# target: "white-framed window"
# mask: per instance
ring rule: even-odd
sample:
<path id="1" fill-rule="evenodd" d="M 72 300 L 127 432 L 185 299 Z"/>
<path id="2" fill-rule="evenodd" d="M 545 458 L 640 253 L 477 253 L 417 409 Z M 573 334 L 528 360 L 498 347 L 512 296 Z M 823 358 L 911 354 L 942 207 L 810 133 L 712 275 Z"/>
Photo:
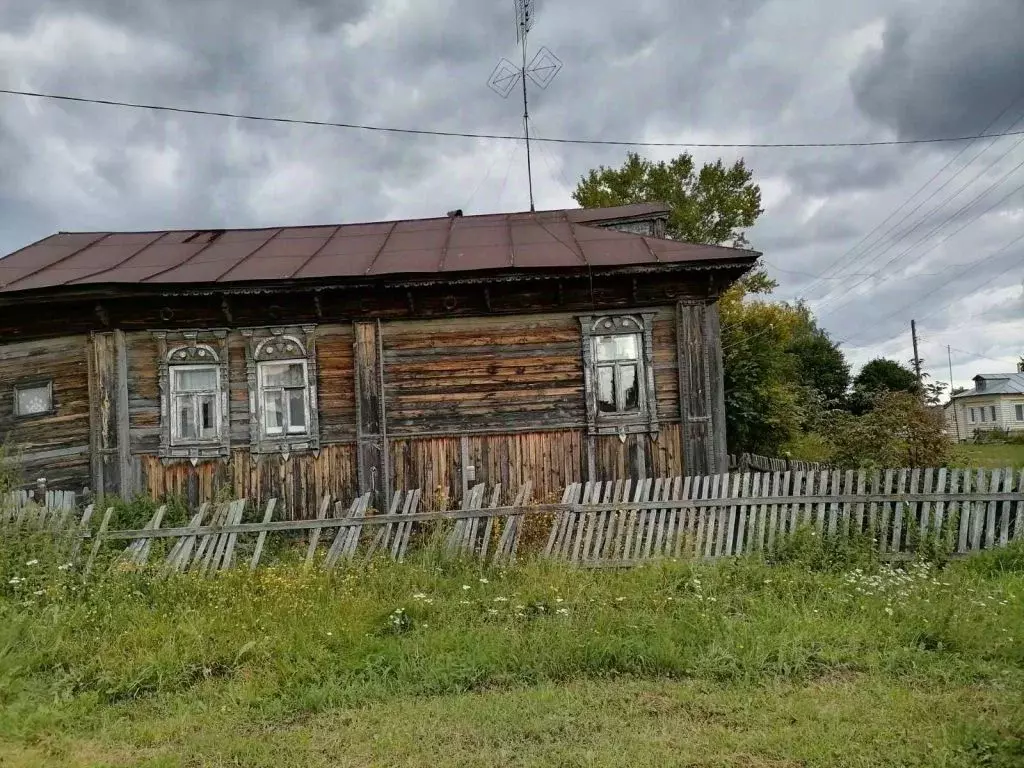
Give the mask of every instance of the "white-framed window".
<path id="1" fill-rule="evenodd" d="M 53 389 L 51 380 L 15 384 L 14 389 L 14 416 L 19 417 L 27 417 L 44 415 L 53 412 Z"/>
<path id="2" fill-rule="evenodd" d="M 641 378 L 643 369 L 641 355 L 642 335 L 638 333 L 625 333 L 621 334 L 594 337 L 592 341 L 597 379 L 597 407 L 600 414 L 620 414 L 639 413 L 641 409 Z"/>
<path id="3" fill-rule="evenodd" d="M 317 327 L 309 325 L 253 328 L 245 328 L 240 331 L 246 339 L 246 367 L 249 392 L 250 430 L 250 450 L 255 454 L 278 453 L 288 457 L 292 452 L 320 450 L 315 333 Z"/>
<path id="4" fill-rule="evenodd" d="M 1024 422 L 1024 404 L 1015 404 L 1015 415 L 1016 421 Z"/>
<path id="5" fill-rule="evenodd" d="M 171 444 L 175 446 L 189 445 L 201 442 L 216 442 L 220 435 L 220 410 L 218 403 L 221 391 L 219 366 L 213 365 L 176 365 L 170 367 L 170 394 L 172 406 L 171 427 Z"/>
<path id="6" fill-rule="evenodd" d="M 227 329 L 213 329 L 197 331 L 153 331 L 159 355 L 158 383 L 161 395 L 160 454 L 165 459 L 203 459 L 228 456 L 230 452 L 228 405 L 228 362 Z"/>
<path id="7" fill-rule="evenodd" d="M 973 407 L 969 409 L 969 419 L 971 423 L 975 423 L 977 420 L 977 409 Z"/>
<path id="8" fill-rule="evenodd" d="M 982 423 L 986 422 L 987 420 L 987 416 L 986 409 L 984 406 L 979 409 L 980 411 L 980 419 Z"/>
<path id="9" fill-rule="evenodd" d="M 584 367 L 584 385 L 589 434 L 619 434 L 658 431 L 654 381 L 652 336 L 654 312 L 632 313 L 625 312 L 600 316 L 587 315 L 579 317 L 582 334 L 582 355 Z"/>
<path id="10" fill-rule="evenodd" d="M 303 359 L 266 362 L 258 363 L 259 397 L 262 409 L 262 431 L 265 436 L 304 435 L 309 433 L 310 393 L 308 379 L 307 361 Z"/>
<path id="11" fill-rule="evenodd" d="M 996 406 L 989 406 L 989 411 L 990 419 L 993 423 L 997 421 L 996 412 Z"/>

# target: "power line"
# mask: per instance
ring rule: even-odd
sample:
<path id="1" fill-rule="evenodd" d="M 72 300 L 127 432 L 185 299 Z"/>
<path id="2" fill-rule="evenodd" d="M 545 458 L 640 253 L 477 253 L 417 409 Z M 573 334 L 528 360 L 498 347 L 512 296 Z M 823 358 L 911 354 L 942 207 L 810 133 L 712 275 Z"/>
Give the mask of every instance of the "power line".
<path id="1" fill-rule="evenodd" d="M 828 315 L 834 314 L 836 310 L 847 305 L 856 298 L 849 292 L 868 280 L 872 276 L 876 276 L 892 263 L 906 255 L 962 213 L 970 208 L 990 191 L 1001 184 L 1011 175 L 1024 165 L 1022 161 L 974 198 L 940 223 L 907 249 L 891 258 L 875 271 L 871 276 L 863 278 L 853 285 L 846 288 L 848 298 L 842 301 L 827 312 Z M 1022 183 L 977 215 L 969 219 L 961 226 L 935 242 L 918 255 L 923 256 L 951 238 L 1019 192 L 1024 188 Z M 982 258 L 970 264 L 977 264 L 986 257 Z"/>
<path id="2" fill-rule="evenodd" d="M 965 268 L 951 278 L 912 302 L 904 305 L 897 310 L 879 319 L 874 319 L 871 324 L 877 326 L 915 306 L 936 293 L 951 282 L 982 262 L 992 259 L 1005 252 L 1024 239 L 1024 232 L 1002 247 L 993 252 L 965 265 Z M 1010 266 L 1000 272 L 984 283 L 971 290 L 975 292 L 987 286 L 1011 270 L 1022 266 L 1021 261 L 1014 261 Z M 958 299 L 954 298 L 944 304 L 934 307 L 927 312 L 919 316 L 922 319 L 930 316 Z M 854 334 L 854 338 L 861 334 Z"/>
<path id="3" fill-rule="evenodd" d="M 951 202 L 1001 160 L 1005 157 L 1024 141 L 1023 136 L 1001 155 L 991 162 L 977 174 L 939 204 L 909 229 L 898 236 L 887 246 L 863 263 L 866 266 L 873 263 L 890 251 L 900 242 L 913 233 L 941 210 L 943 206 Z M 1024 165 L 1024 160 L 987 187 L 978 195 L 951 215 L 942 220 L 922 237 L 895 257 L 891 258 L 880 268 L 876 270 L 875 275 L 888 265 L 908 254 L 934 234 L 941 230 L 945 225 L 970 208 L 990 191 L 994 189 Z M 928 199 L 933 196 L 968 166 L 964 166 L 961 170 L 935 191 Z M 934 248 L 933 246 L 917 256 L 919 258 Z M 973 219 L 975 220 L 992 209 L 993 206 Z M 823 300 L 823 304 L 829 304 L 829 294 Z M 975 159 L 988 149 L 987 147 L 973 159 Z M 942 239 L 939 243 L 949 239 L 950 235 Z M 904 217 L 895 227 L 908 217 Z"/>
<path id="4" fill-rule="evenodd" d="M 857 250 L 950 167 L 970 148 L 974 141 L 966 145 L 888 216 L 865 235 L 853 246 L 842 254 L 823 270 L 820 280 L 835 267 L 841 264 L 846 257 L 851 255 Z M 873 244 L 859 256 L 855 257 L 854 261 L 861 258 L 911 215 L 968 167 L 983 153 L 992 146 L 994 140 L 970 160 L 961 169 L 930 195 L 891 227 Z M 981 134 L 985 134 L 1009 111 L 1020 102 L 1024 94 L 1014 99 L 982 129 Z M 813 289 L 817 285 L 813 283 L 807 290 Z M 1016 125 L 1020 118 L 1010 126 Z"/>
<path id="5" fill-rule="evenodd" d="M 332 121 L 294 118 L 131 102 L 0 88 L 0 94 L 4 94 L 60 101 L 185 114 L 308 126 L 327 127 L 407 135 L 499 140 L 521 142 L 524 137 L 510 134 L 478 133 L 394 127 Z M 548 137 L 531 137 L 531 141 L 559 144 L 667 148 L 720 148 L 755 149 L 874 147 L 945 143 L 1011 136 L 1024 136 L 1024 130 L 959 136 L 871 141 L 823 142 L 743 143 L 673 142 L 657 142 L 626 140 L 584 139 Z"/>

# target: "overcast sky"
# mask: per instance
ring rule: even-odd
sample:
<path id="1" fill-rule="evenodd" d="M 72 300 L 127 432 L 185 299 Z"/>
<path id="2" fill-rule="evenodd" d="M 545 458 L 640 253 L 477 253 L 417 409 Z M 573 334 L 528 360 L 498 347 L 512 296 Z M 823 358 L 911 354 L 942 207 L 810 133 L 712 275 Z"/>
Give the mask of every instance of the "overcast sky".
<path id="1" fill-rule="evenodd" d="M 860 0 L 856 3 L 824 3 L 819 0 L 540 0 L 530 47 L 549 46 L 566 65 L 549 89 L 532 93 L 533 130 L 541 136 L 652 141 L 739 143 L 904 140 L 1024 129 L 1024 4 L 1016 0 Z M 515 133 L 521 130 L 520 103 L 497 97 L 485 84 L 498 59 L 517 55 L 512 0 L 4 0 L 0 5 L 0 87 L 199 108 L 449 131 Z M 0 254 L 59 230 L 266 226 L 440 215 L 457 206 L 471 213 L 527 209 L 525 153 L 519 144 L 485 140 L 404 136 L 155 113 L 0 95 Z M 745 158 L 762 187 L 765 214 L 748 236 L 780 283 L 779 298 L 806 298 L 856 365 L 878 355 L 910 359 L 909 320 L 918 319 L 926 368 L 948 380 L 945 344 L 953 345 L 954 378 L 961 384 L 978 372 L 1011 369 L 1024 350 L 1024 135 L 984 141 L 869 148 L 692 150 L 698 160 Z M 538 208 L 567 207 L 576 180 L 592 166 L 620 164 L 624 148 L 537 145 L 533 163 Z M 659 148 L 644 153 L 665 160 L 675 151 Z"/>

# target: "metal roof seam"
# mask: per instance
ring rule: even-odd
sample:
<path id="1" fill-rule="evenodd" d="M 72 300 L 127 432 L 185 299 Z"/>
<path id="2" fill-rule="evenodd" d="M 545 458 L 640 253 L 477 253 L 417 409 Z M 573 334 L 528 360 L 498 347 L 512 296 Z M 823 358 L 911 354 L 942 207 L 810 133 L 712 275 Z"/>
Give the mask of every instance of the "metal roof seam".
<path id="1" fill-rule="evenodd" d="M 46 270 L 50 269 L 57 264 L 61 263 L 71 258 L 96 245 L 113 234 L 108 232 L 98 237 L 94 240 L 49 264 L 47 264 L 18 277 L 12 283 L 3 284 L 2 288 L 6 289 L 15 284 Z"/>
<path id="2" fill-rule="evenodd" d="M 366 269 L 363 275 L 369 275 L 374 266 L 381 255 L 395 230 L 400 222 L 398 221 L 393 222 L 376 253 L 374 255 Z"/>
<path id="3" fill-rule="evenodd" d="M 319 247 L 302 262 L 302 264 L 289 275 L 288 279 L 292 279 L 310 264 L 312 260 L 321 254 L 328 245 L 338 234 L 343 226 L 339 224 L 335 227 L 333 232 L 329 235 Z"/>
<path id="4" fill-rule="evenodd" d="M 71 285 L 79 284 L 99 275 L 116 270 L 129 261 L 134 258 L 169 234 L 168 232 L 164 232 L 148 242 L 140 248 L 134 251 L 127 257 L 113 265 L 81 277 L 67 282 L 66 284 Z"/>
<path id="5" fill-rule="evenodd" d="M 457 216 L 451 215 L 449 218 L 449 224 L 447 229 L 444 243 L 442 247 L 438 268 L 438 272 L 444 272 L 446 260 L 449 245 Z"/>
<path id="6" fill-rule="evenodd" d="M 661 259 L 651 246 L 649 240 L 647 236 L 642 236 L 641 238 L 645 246 L 649 252 L 656 262 L 660 263 Z"/>
<path id="7" fill-rule="evenodd" d="M 511 219 L 511 214 L 505 214 L 504 221 L 506 228 L 506 232 L 508 240 L 509 254 L 509 267 L 515 268 L 515 249 Z"/>
<path id="8" fill-rule="evenodd" d="M 146 283 L 151 282 L 154 278 L 182 267 L 190 262 L 213 245 L 217 240 L 212 238 L 200 248 L 182 261 L 157 271 L 139 280 L 139 282 Z"/>
<path id="9" fill-rule="evenodd" d="M 229 275 L 233 271 L 238 268 L 250 258 L 269 244 L 273 240 L 282 234 L 286 228 L 282 227 L 265 240 L 257 247 L 244 256 L 228 269 L 216 277 L 212 282 L 219 282 Z"/>

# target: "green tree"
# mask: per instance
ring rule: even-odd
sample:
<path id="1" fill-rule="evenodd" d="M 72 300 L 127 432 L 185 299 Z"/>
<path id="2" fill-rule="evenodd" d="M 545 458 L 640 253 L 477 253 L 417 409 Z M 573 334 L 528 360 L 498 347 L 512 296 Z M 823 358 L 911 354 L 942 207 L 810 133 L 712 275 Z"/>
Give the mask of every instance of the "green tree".
<path id="1" fill-rule="evenodd" d="M 666 202 L 672 209 L 667 226 L 668 238 L 696 243 L 746 245 L 744 228 L 752 226 L 762 212 L 760 187 L 752 181 L 752 173 L 741 159 L 728 167 L 720 160 L 706 164 L 697 172 L 691 154 L 685 152 L 669 162 L 655 162 L 642 158 L 636 153 L 628 153 L 625 163 L 618 169 L 601 166 L 581 178 L 572 197 L 584 208 L 605 207 L 645 202 Z"/>
<path id="2" fill-rule="evenodd" d="M 793 341 L 790 346 L 790 352 L 796 356 L 797 373 L 799 381 L 806 386 L 812 387 L 818 394 L 826 407 L 835 408 L 844 405 L 850 384 L 850 367 L 837 343 L 832 341 L 826 332 L 818 326 L 809 309 L 802 303 L 795 308 L 801 315 L 802 327 L 798 328 Z"/>
<path id="3" fill-rule="evenodd" d="M 854 380 L 851 401 L 851 408 L 855 414 L 863 414 L 870 410 L 878 396 L 888 392 L 903 392 L 920 395 L 921 387 L 914 372 L 897 361 L 881 358 L 877 358 L 865 364 Z"/>
<path id="4" fill-rule="evenodd" d="M 841 399 L 848 385 L 849 369 L 838 347 L 815 324 L 808 308 L 770 300 L 776 284 L 759 265 L 726 291 L 719 300 L 722 329 L 727 430 L 730 451 L 775 454 L 817 418 L 830 403 Z M 697 172 L 692 156 L 685 153 L 668 162 L 652 162 L 630 152 L 621 168 L 599 167 L 582 177 L 572 197 L 583 207 L 600 207 L 646 202 L 665 202 L 672 206 L 667 228 L 667 237 L 696 243 L 746 245 L 744 228 L 752 226 L 762 212 L 759 188 L 742 159 L 728 167 L 722 161 L 706 164 Z"/>

